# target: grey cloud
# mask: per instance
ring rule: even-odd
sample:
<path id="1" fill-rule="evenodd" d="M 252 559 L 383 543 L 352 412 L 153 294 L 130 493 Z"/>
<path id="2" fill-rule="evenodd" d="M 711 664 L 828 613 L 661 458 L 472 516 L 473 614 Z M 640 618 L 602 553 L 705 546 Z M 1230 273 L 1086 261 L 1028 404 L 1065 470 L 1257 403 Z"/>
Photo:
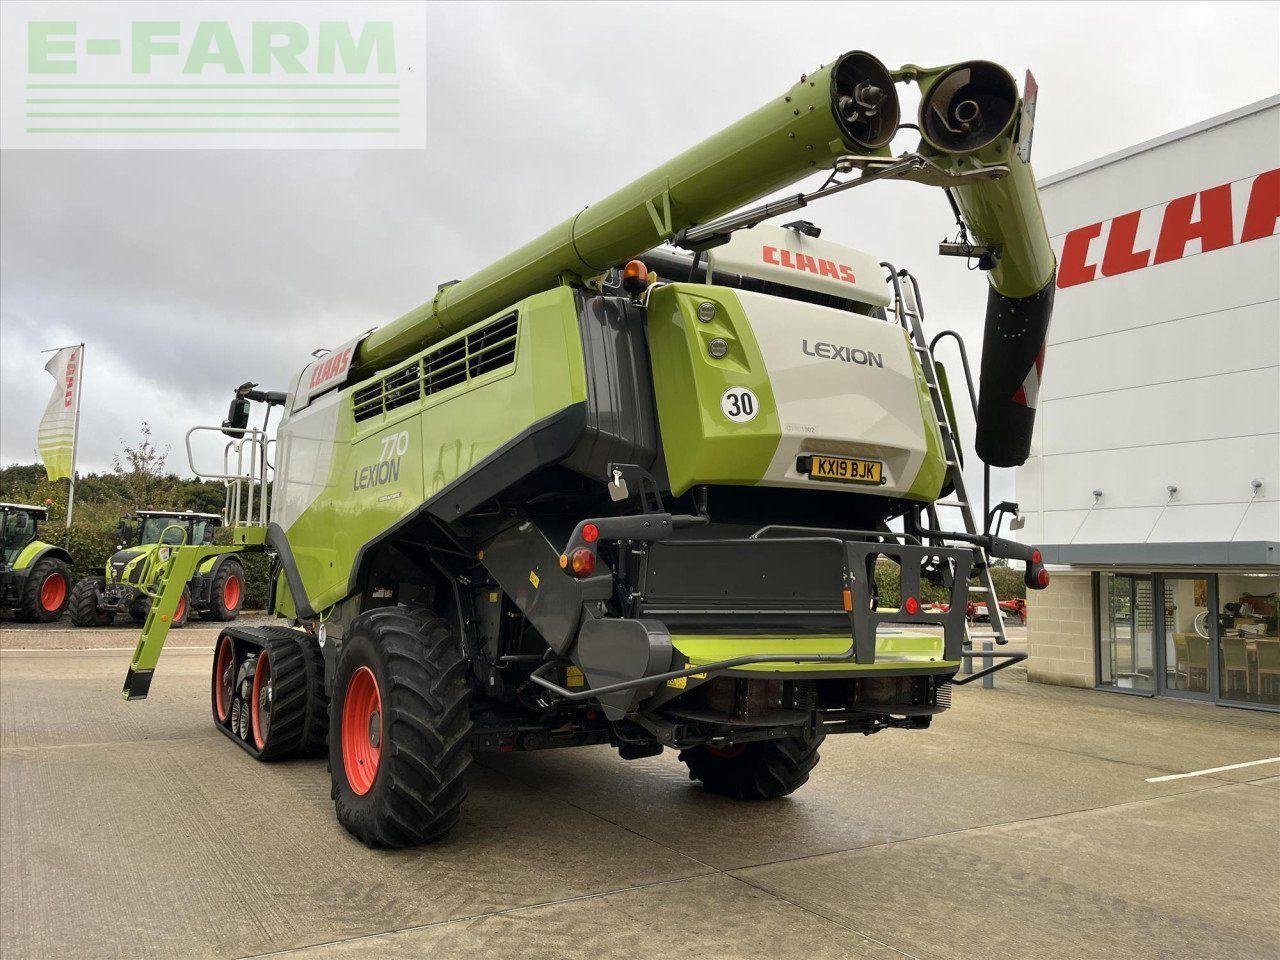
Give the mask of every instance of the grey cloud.
<path id="1" fill-rule="evenodd" d="M 1035 147 L 1036 169 L 1045 175 L 1268 95 L 1280 87 L 1280 56 L 1275 45 L 1248 41 L 1280 32 L 1280 12 L 1271 4 L 958 5 L 954 4 L 512 5 L 433 4 L 428 15 L 429 147 L 424 151 L 7 151 L 0 160 L 0 462 L 31 459 L 36 423 L 51 387 L 37 351 L 82 338 L 89 344 L 80 466 L 100 470 L 145 417 L 176 453 L 187 425 L 221 420 L 231 387 L 247 378 L 281 386 L 312 350 L 391 319 L 429 297 L 439 282 L 468 274 L 774 96 L 803 71 L 851 46 L 872 50 L 892 65 L 984 57 L 1036 73 L 1042 89 Z M 881 184 L 845 195 L 808 211 L 834 238 L 912 268 L 921 279 L 933 329 L 954 326 L 968 337 L 976 358 L 985 287 L 982 277 L 933 255 L 936 242 L 954 229 L 941 195 L 915 186 Z M 1213 83 L 1185 66 L 1212 62 Z"/>

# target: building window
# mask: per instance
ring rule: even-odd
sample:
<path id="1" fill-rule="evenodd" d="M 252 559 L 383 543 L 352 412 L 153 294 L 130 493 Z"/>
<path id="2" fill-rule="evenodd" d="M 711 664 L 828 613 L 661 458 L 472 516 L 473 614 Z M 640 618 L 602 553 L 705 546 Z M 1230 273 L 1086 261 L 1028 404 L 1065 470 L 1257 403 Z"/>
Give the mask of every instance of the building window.
<path id="1" fill-rule="evenodd" d="M 1219 640 L 1219 699 L 1275 707 L 1280 704 L 1280 575 L 1244 574 L 1222 574 L 1218 578 L 1218 593 L 1220 604 L 1217 621 Z"/>
<path id="2" fill-rule="evenodd" d="M 1097 608 L 1100 622 L 1098 681 L 1100 686 L 1149 694 L 1154 694 L 1156 687 L 1153 631 L 1154 619 L 1153 586 L 1151 576 L 1101 573 L 1098 578 Z"/>

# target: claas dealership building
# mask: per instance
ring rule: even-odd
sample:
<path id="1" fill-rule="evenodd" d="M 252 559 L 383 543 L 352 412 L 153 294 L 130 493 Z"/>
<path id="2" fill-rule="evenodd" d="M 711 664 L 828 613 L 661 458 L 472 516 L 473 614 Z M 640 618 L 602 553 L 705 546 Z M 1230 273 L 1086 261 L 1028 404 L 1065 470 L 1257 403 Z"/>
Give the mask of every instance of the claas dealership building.
<path id="1" fill-rule="evenodd" d="M 1060 261 L 1056 308 L 1038 394 L 1035 447 L 1017 479 L 1027 542 L 1043 544 L 1046 561 L 1057 566 L 1049 589 L 1029 597 L 1030 679 L 1130 694 L 1190 698 L 1240 708 L 1280 709 L 1280 312 L 1280 97 L 1274 97 L 1049 178 L 1040 184 L 1043 209 Z"/>

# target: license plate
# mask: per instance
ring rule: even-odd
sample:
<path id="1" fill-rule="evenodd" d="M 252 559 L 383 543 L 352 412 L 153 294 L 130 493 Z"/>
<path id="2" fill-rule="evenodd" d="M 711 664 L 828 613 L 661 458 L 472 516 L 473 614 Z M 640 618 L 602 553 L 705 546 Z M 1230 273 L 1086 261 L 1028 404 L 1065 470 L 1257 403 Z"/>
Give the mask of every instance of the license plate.
<path id="1" fill-rule="evenodd" d="M 852 483 L 879 484 L 883 482 L 883 465 L 881 461 L 840 457 L 812 456 L 809 465 L 809 475 L 811 479 Z"/>

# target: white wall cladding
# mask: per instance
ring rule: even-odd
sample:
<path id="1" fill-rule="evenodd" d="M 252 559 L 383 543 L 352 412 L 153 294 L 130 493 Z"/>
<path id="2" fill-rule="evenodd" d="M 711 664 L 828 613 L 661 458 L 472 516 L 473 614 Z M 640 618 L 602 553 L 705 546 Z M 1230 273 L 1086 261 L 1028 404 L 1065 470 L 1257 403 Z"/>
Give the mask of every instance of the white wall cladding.
<path id="1" fill-rule="evenodd" d="M 1031 459 L 1018 473 L 1017 492 L 1028 522 L 1022 538 L 1048 544 L 1280 540 L 1280 241 L 1259 197 L 1249 206 L 1257 176 L 1280 168 L 1280 96 L 1045 181 L 1040 196 L 1055 248 L 1061 254 L 1069 233 L 1084 254 L 1057 293 Z M 1194 225 L 1223 212 L 1229 183 L 1231 246 L 1203 250 L 1200 238 L 1171 247 L 1183 256 L 1156 264 L 1164 218 Z M 1170 201 L 1197 194 L 1179 214 L 1168 212 Z M 1255 235 L 1264 222 L 1260 237 L 1241 242 L 1248 215 Z M 1116 263 L 1150 264 L 1116 273 Z M 1115 231 L 1114 259 L 1107 260 L 1108 240 Z M 1131 244 L 1122 230 L 1136 223 Z M 1263 480 L 1260 494 L 1250 485 Z"/>

